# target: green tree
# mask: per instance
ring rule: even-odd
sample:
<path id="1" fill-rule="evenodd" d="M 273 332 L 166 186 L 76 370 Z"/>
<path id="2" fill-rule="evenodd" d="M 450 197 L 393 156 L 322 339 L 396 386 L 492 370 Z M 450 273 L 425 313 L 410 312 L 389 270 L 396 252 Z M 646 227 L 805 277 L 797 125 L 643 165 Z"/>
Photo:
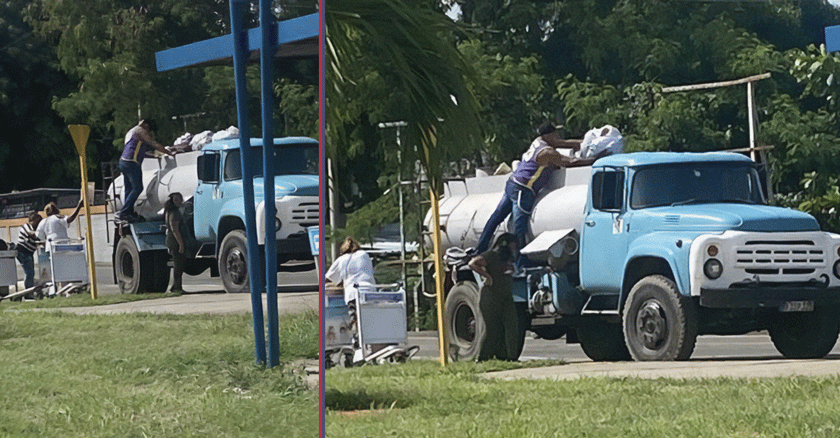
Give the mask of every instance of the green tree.
<path id="1" fill-rule="evenodd" d="M 534 55 L 519 58 L 489 51 L 485 43 L 477 39 L 470 39 L 459 44 L 458 48 L 468 64 L 472 65 L 476 72 L 476 77 L 482 79 L 471 82 L 471 86 L 480 106 L 480 118 L 485 135 L 482 152 L 491 159 L 486 163 L 491 165 L 500 162 L 508 162 L 517 157 L 526 149 L 534 134 L 534 128 L 544 120 L 554 117 L 549 111 L 540 111 L 541 105 L 540 99 L 544 92 L 544 78 L 538 71 L 538 60 Z"/>
<path id="2" fill-rule="evenodd" d="M 49 106 L 53 91 L 67 90 L 73 83 L 55 67 L 56 59 L 50 46 L 36 35 L 20 14 L 27 2 L 23 0 L 12 0 L 0 4 L 0 193 L 30 189 L 45 185 L 60 187 L 71 181 L 79 182 L 78 160 L 71 140 L 62 121 Z M 66 156 L 75 159 L 68 163 Z"/>
<path id="3" fill-rule="evenodd" d="M 13 0 L 0 6 L 0 22 L 9 32 L 0 33 L 0 67 L 0 110 L 7 112 L 2 119 L 15 123 L 0 140 L 11 146 L 0 148 L 0 164 L 10 167 L 0 179 L 0 191 L 45 186 L 53 187 L 72 186 L 78 184 L 78 161 L 66 130 L 66 124 L 84 123 L 92 126 L 88 157 L 89 167 L 96 168 L 99 162 L 116 159 L 122 147 L 123 135 L 140 117 L 157 119 L 159 128 L 156 137 L 164 144 L 170 143 L 186 129 L 192 132 L 221 129 L 237 124 L 232 68 L 224 66 L 186 68 L 164 73 L 156 72 L 154 52 L 229 33 L 228 3 L 215 0 L 151 0 L 143 3 L 132 0 Z M 278 65 L 275 71 L 275 91 L 279 98 L 275 130 L 278 135 L 313 135 L 317 132 L 315 87 L 317 83 L 317 60 L 295 59 Z M 274 13 L 280 20 L 316 12 L 314 0 L 277 1 Z M 259 132 L 258 70 L 252 66 L 248 72 L 251 94 L 252 132 Z M 12 93 L 3 92 L 3 83 L 14 84 Z M 180 119 L 172 116 L 201 114 L 198 118 Z M 252 14 L 249 26 L 258 26 L 256 14 Z"/>
<path id="4" fill-rule="evenodd" d="M 375 74 L 402 103 L 393 116 L 406 122 L 407 145 L 417 145 L 417 155 L 410 147 L 404 150 L 405 156 L 417 156 L 424 165 L 427 176 L 438 193 L 442 193 L 441 163 L 447 163 L 452 156 L 462 156 L 464 150 L 474 148 L 480 137 L 480 128 L 475 101 L 463 78 L 472 71 L 456 50 L 451 39 L 458 27 L 440 11 L 421 5 L 411 5 L 400 0 L 334 0 L 326 11 L 327 51 L 327 124 L 330 137 L 328 152 L 334 152 L 347 138 L 342 121 L 353 120 L 352 113 L 344 108 L 350 90 L 369 74 Z M 373 61 L 369 64 L 358 61 L 366 58 Z"/>

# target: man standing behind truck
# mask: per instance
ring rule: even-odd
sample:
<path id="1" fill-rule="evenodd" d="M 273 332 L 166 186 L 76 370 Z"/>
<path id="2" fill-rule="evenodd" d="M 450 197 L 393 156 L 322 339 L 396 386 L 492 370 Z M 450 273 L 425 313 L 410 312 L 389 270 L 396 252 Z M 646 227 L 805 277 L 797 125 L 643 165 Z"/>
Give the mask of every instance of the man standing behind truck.
<path id="1" fill-rule="evenodd" d="M 122 208 L 117 214 L 117 218 L 130 222 L 138 221 L 139 216 L 134 209 L 134 204 L 143 190 L 142 172 L 141 165 L 146 153 L 146 146 L 150 145 L 162 153 L 172 156 L 175 152 L 170 151 L 151 137 L 150 132 L 155 129 L 154 121 L 143 119 L 134 127 L 128 131 L 125 137 L 125 146 L 120 159 L 118 167 L 124 176 L 124 190 L 125 196 Z"/>
<path id="2" fill-rule="evenodd" d="M 516 237 L 517 249 L 524 247 L 531 215 L 538 192 L 550 179 L 553 170 L 559 167 L 573 167 L 589 165 L 599 157 L 588 159 L 570 158 L 559 153 L 555 148 L 579 148 L 581 143 L 564 140 L 560 130 L 552 124 L 545 123 L 538 128 L 538 136 L 533 142 L 517 168 L 508 179 L 502 199 L 488 220 L 479 239 L 475 254 L 481 254 L 487 250 L 498 226 L 510 215 L 513 214 L 513 233 Z M 525 267 L 525 258 L 519 255 L 516 262 L 516 272 L 521 272 Z"/>

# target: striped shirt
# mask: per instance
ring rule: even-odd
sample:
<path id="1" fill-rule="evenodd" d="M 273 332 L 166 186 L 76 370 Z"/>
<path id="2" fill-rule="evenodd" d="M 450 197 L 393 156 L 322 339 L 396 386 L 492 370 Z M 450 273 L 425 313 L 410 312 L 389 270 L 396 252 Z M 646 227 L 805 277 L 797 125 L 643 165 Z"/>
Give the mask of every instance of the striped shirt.
<path id="1" fill-rule="evenodd" d="M 17 248 L 20 251 L 32 254 L 36 251 L 38 241 L 35 235 L 35 231 L 31 224 L 27 222 L 20 228 L 18 237 Z"/>
<path id="2" fill-rule="evenodd" d="M 136 126 L 127 132 L 125 139 L 125 146 L 120 160 L 131 161 L 141 163 L 145 157 L 146 144 L 141 139 L 138 134 L 138 131 L 143 128 Z"/>

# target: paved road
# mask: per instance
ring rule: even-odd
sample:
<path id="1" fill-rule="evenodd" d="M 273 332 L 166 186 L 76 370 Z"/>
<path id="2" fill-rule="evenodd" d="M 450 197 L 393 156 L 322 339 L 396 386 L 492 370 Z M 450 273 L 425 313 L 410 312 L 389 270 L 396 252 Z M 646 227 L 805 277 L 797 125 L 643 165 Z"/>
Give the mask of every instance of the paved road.
<path id="1" fill-rule="evenodd" d="M 138 312 L 184 314 L 207 313 L 221 314 L 228 313 L 244 313 L 251 312 L 252 306 L 249 294 L 225 294 L 220 278 L 211 278 L 209 272 L 196 276 L 184 275 L 183 282 L 186 293 L 180 296 L 153 300 L 147 300 L 102 306 L 67 308 L 61 310 L 81 314 L 110 314 Z M 318 279 L 316 270 L 301 272 L 286 272 L 278 274 L 278 309 L 280 314 L 287 314 L 309 312 L 318 312 Z M 98 263 L 96 268 L 97 292 L 100 296 L 119 294 L 119 289 L 113 280 L 113 272 L 110 264 Z M 263 309 L 266 309 L 266 296 L 263 294 Z M 23 279 L 22 272 L 19 278 Z"/>
<path id="2" fill-rule="evenodd" d="M 587 376 L 605 376 L 620 377 L 631 376 L 655 378 L 660 377 L 686 378 L 691 377 L 765 377 L 795 375 L 840 375 L 840 341 L 826 358 L 818 360 L 785 360 L 776 350 L 766 333 L 753 333 L 739 336 L 700 336 L 690 361 L 653 363 L 649 362 L 591 362 L 577 344 L 566 344 L 564 339 L 553 341 L 528 337 L 520 360 L 554 359 L 566 361 L 568 365 L 507 371 L 487 374 L 491 377 L 507 379 L 514 378 L 571 379 Z M 408 344 L 421 346 L 415 358 L 438 359 L 437 332 L 409 332 Z"/>

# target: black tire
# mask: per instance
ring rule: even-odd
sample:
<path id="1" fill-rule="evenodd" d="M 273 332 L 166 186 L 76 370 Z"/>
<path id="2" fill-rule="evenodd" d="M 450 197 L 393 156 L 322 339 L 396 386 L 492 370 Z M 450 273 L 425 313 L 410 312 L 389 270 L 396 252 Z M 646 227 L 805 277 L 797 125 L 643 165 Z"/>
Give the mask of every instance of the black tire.
<path id="1" fill-rule="evenodd" d="M 526 333 L 529 325 L 529 318 L 527 310 L 527 303 L 519 302 L 515 304 L 518 324 L 517 331 L 517 345 L 515 351 L 515 357 L 508 357 L 507 360 L 515 361 L 518 360 L 524 348 Z"/>
<path id="2" fill-rule="evenodd" d="M 566 334 L 566 328 L 555 325 L 544 326 L 532 327 L 531 330 L 533 332 L 541 338 L 547 340 L 555 340 L 559 339 Z"/>
<path id="3" fill-rule="evenodd" d="M 688 360 L 694 349 L 698 332 L 698 319 L 696 305 L 691 299 L 680 294 L 672 280 L 660 275 L 653 275 L 642 279 L 634 285 L 628 296 L 623 315 L 623 326 L 626 345 L 633 359 L 640 361 L 659 361 Z"/>
<path id="4" fill-rule="evenodd" d="M 114 273 L 121 293 L 134 294 L 147 292 L 150 289 L 151 281 L 154 277 L 154 268 L 149 257 L 142 257 L 132 237 L 128 235 L 121 238 L 117 243 L 114 260 Z"/>
<path id="5" fill-rule="evenodd" d="M 250 293 L 249 283 L 248 260 L 246 237 L 244 230 L 233 230 L 226 235 L 222 241 L 219 253 L 219 271 L 225 291 L 229 293 Z"/>
<path id="6" fill-rule="evenodd" d="M 479 310 L 479 291 L 477 285 L 472 282 L 458 282 L 449 292 L 445 302 L 445 313 L 444 317 L 447 330 L 449 345 L 449 356 L 452 361 L 472 361 L 477 359 L 486 335 L 484 321 Z"/>
<path id="7" fill-rule="evenodd" d="M 166 291 L 170 281 L 170 268 L 168 265 L 169 256 L 168 251 L 155 251 L 148 254 L 141 254 L 141 258 L 148 257 L 151 259 L 149 263 L 153 266 L 154 277 L 150 280 L 150 286 L 149 290 L 155 292 L 164 292 Z"/>
<path id="8" fill-rule="evenodd" d="M 830 306 L 828 307 L 817 307 L 814 312 L 780 313 L 768 330 L 772 341 L 777 350 L 786 358 L 799 359 L 821 358 L 827 355 L 833 348 L 840 333 L 840 310 L 836 307 Z"/>
<path id="9" fill-rule="evenodd" d="M 208 263 L 208 259 L 200 259 L 192 258 L 186 260 L 184 274 L 192 276 L 196 276 L 201 274 L 205 272 L 208 268 L 211 268 L 212 263 Z"/>
<path id="10" fill-rule="evenodd" d="M 600 321 L 581 324 L 577 330 L 577 335 L 580 345 L 587 357 L 594 361 L 624 361 L 632 359 L 626 345 L 623 333 L 619 324 L 613 324 Z"/>

